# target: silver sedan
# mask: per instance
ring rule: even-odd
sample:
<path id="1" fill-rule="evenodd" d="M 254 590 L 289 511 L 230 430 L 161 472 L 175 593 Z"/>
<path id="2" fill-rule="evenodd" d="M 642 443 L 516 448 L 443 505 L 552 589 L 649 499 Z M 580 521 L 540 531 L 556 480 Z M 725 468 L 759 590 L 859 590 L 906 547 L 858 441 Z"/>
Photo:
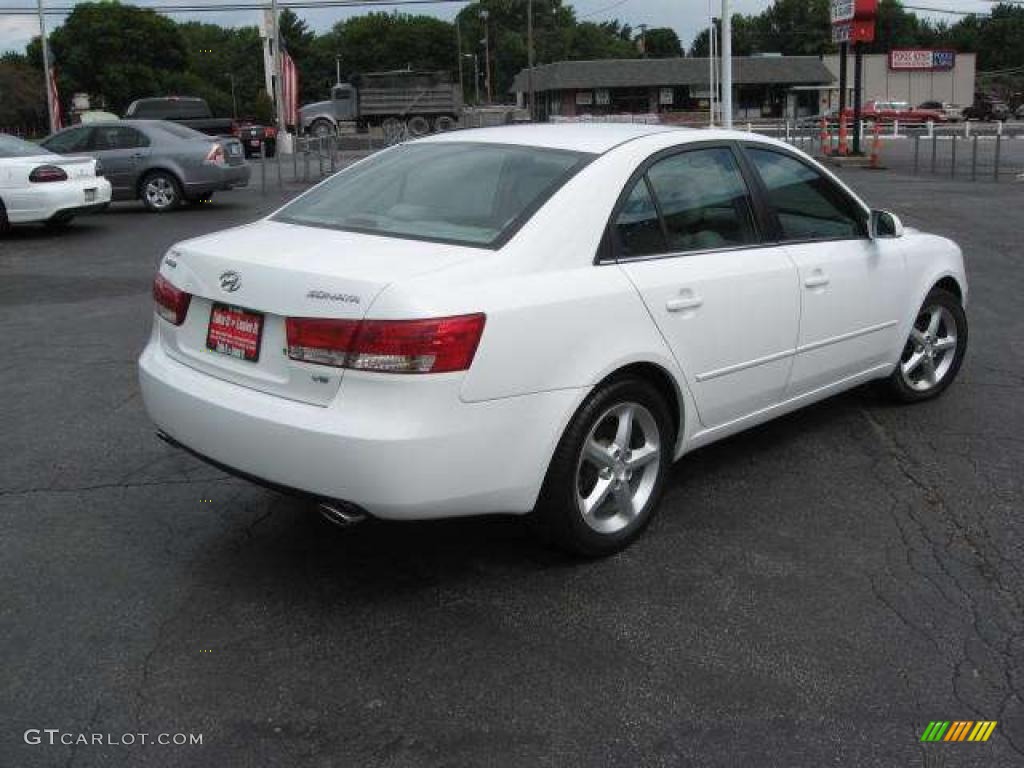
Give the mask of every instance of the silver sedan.
<path id="1" fill-rule="evenodd" d="M 126 120 L 100 122 L 72 127 L 48 137 L 41 145 L 50 151 L 62 155 L 85 155 L 95 157 L 101 165 L 103 175 L 110 181 L 114 200 L 141 200 L 153 213 L 174 210 L 182 201 L 209 202 L 215 192 L 248 185 L 251 169 L 245 159 L 241 143 L 232 137 L 211 137 L 184 126 L 165 121 Z"/>

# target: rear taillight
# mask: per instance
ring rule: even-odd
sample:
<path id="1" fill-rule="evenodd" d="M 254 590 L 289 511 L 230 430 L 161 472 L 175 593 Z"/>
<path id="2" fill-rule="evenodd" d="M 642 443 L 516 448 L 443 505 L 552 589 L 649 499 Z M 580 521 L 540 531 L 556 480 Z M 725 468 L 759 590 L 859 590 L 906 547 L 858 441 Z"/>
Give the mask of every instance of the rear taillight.
<path id="1" fill-rule="evenodd" d="M 217 165 L 224 165 L 226 162 L 226 157 L 224 149 L 220 144 L 213 144 L 206 157 L 206 162 Z"/>
<path id="2" fill-rule="evenodd" d="M 485 325 L 485 316 L 481 314 L 419 320 L 368 320 L 360 321 L 307 318 L 288 318 L 286 322 L 288 354 L 291 359 L 307 362 L 368 371 L 396 373 L 439 373 L 466 370 L 471 365 Z"/>
<path id="3" fill-rule="evenodd" d="M 29 181 L 35 183 L 58 182 L 68 180 L 67 174 L 61 167 L 50 165 L 36 167 L 29 175 Z"/>
<path id="4" fill-rule="evenodd" d="M 161 275 L 157 274 L 153 284 L 153 295 L 155 303 L 155 310 L 160 317 L 176 326 L 182 324 L 185 320 L 192 295 L 177 288 Z"/>

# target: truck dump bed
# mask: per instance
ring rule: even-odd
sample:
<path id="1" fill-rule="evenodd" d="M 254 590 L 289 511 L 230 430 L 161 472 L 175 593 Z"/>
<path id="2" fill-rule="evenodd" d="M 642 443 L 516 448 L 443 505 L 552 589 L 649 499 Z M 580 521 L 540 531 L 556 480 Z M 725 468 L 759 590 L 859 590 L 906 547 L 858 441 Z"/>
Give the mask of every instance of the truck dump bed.
<path id="1" fill-rule="evenodd" d="M 457 87 L 444 72 L 399 72 L 364 74 L 358 79 L 359 97 L 359 110 L 362 117 L 375 116 L 417 114 L 456 114 L 462 106 Z"/>

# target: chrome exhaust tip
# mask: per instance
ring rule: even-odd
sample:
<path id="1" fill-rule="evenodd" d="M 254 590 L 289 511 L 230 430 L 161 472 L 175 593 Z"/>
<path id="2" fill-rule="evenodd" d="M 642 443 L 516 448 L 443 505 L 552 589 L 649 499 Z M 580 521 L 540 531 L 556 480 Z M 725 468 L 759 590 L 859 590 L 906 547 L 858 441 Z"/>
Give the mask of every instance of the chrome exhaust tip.
<path id="1" fill-rule="evenodd" d="M 317 507 L 318 511 L 325 520 L 339 527 L 346 528 L 353 526 L 367 519 L 367 514 L 353 505 L 340 502 L 318 502 Z"/>

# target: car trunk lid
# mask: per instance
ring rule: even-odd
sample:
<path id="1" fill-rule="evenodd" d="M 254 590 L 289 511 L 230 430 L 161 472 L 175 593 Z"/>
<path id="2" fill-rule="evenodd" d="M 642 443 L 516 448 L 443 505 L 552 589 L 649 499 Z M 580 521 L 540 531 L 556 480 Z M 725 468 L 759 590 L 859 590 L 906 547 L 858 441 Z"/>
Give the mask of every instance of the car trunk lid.
<path id="1" fill-rule="evenodd" d="M 161 263 L 160 274 L 192 297 L 187 315 L 181 327 L 158 321 L 164 350 L 178 361 L 216 377 L 265 392 L 323 406 L 332 400 L 340 384 L 343 369 L 291 360 L 287 355 L 286 317 L 362 319 L 379 293 L 393 282 L 447 267 L 480 254 L 474 249 L 266 221 L 182 243 L 171 250 Z"/>

